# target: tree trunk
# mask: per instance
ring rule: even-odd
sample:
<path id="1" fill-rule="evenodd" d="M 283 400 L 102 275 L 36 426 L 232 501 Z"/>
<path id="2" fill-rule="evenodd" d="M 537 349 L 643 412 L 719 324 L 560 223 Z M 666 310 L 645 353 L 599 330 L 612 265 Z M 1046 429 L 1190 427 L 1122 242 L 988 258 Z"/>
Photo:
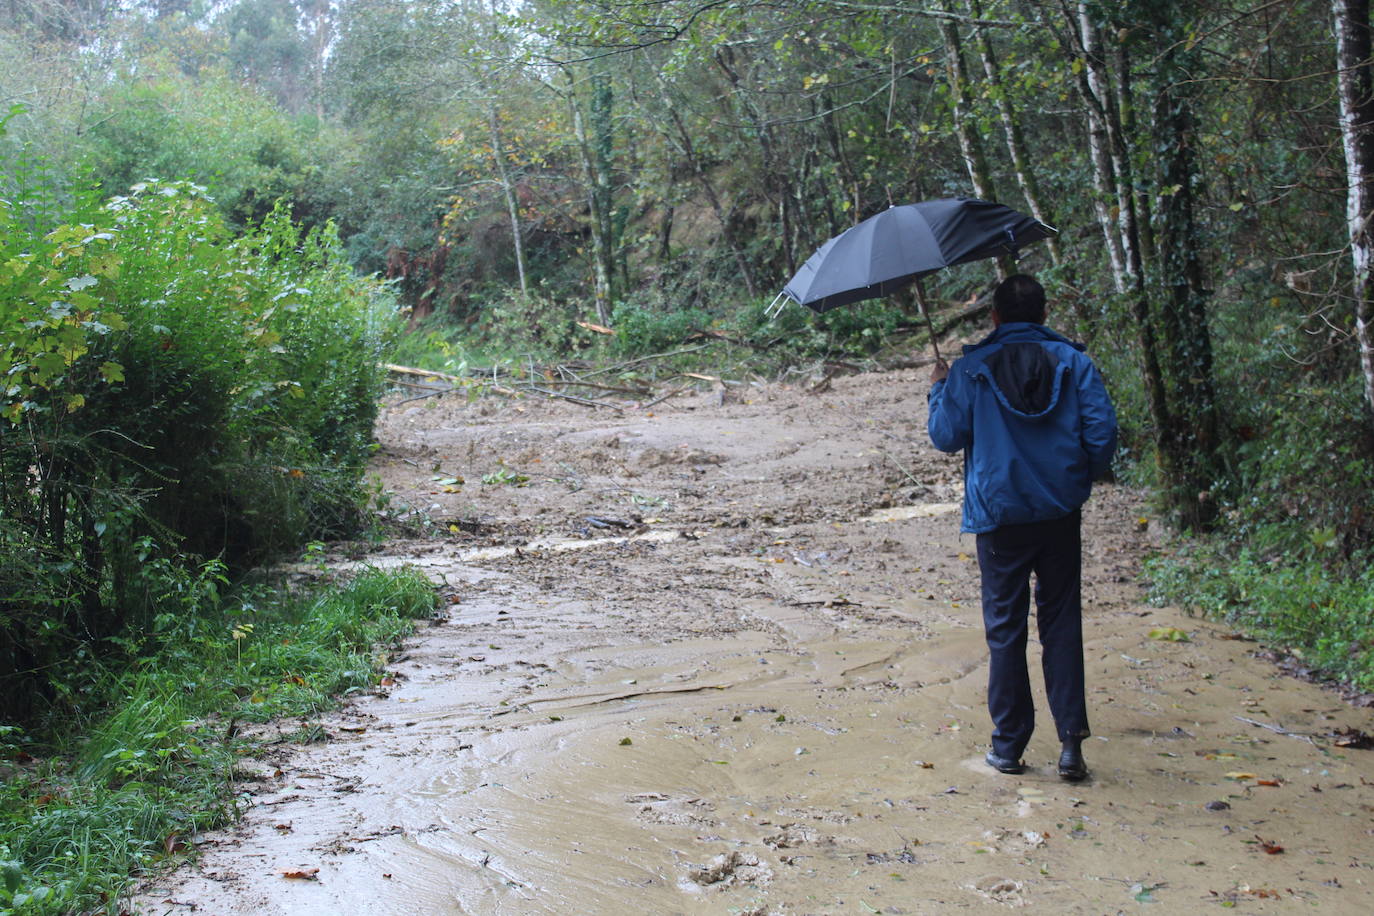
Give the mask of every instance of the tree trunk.
<path id="1" fill-rule="evenodd" d="M 492 105 L 488 111 L 490 138 L 495 162 L 510 220 L 513 249 L 522 299 L 528 299 L 528 287 L 523 245 L 523 235 L 520 220 L 518 202 L 509 171 L 496 106 Z"/>
<path id="2" fill-rule="evenodd" d="M 1120 203 L 1123 192 L 1113 153 L 1110 100 L 1111 96 L 1110 82 L 1101 54 L 1097 31 L 1084 5 L 1080 5 L 1078 16 L 1065 7 L 1063 14 L 1079 46 L 1083 66 L 1079 72 L 1079 88 L 1088 116 L 1088 136 L 1090 157 L 1093 167 L 1095 193 L 1093 203 L 1103 235 L 1112 271 L 1114 285 L 1117 293 L 1124 293 L 1132 287 L 1125 245 L 1122 240 L 1120 221 Z"/>
<path id="3" fill-rule="evenodd" d="M 1187 27 L 1180 4 L 1162 3 L 1152 8 L 1156 39 L 1153 144 L 1158 164 L 1158 268 L 1162 290 L 1160 316 L 1172 422 L 1157 430 L 1160 457 L 1166 473 L 1164 492 L 1179 523 L 1184 527 L 1207 526 L 1215 519 L 1217 504 L 1209 492 L 1218 469 L 1219 429 L 1207 311 L 1210 295 L 1203 282 L 1200 234 L 1195 212 L 1200 176 L 1196 159 L 1197 130 L 1193 107 L 1201 68 L 1197 53 L 1186 47 Z"/>
<path id="4" fill-rule="evenodd" d="M 975 196 L 983 200 L 995 202 L 997 198 L 980 138 L 972 121 L 970 104 L 967 95 L 968 75 L 962 52 L 961 41 L 955 24 L 947 19 L 940 19 L 940 28 L 945 46 L 947 71 L 953 106 L 953 116 L 962 154 L 974 188 Z M 1000 256 L 995 261 L 998 280 L 1002 280 L 1014 272 L 1014 264 L 1009 256 Z"/>
<path id="5" fill-rule="evenodd" d="M 1007 148 L 1017 181 L 1032 216 L 1046 225 L 1055 226 L 1055 219 L 1043 206 L 1037 182 L 1030 165 L 1030 157 L 1024 135 L 1002 80 L 1000 69 L 987 30 L 975 24 L 975 35 L 985 75 L 991 88 L 1005 136 Z M 1062 250 L 1057 235 L 1046 240 L 1052 264 L 1057 268 L 1062 262 Z M 969 0 L 969 10 L 975 21 L 982 16 L 979 0 Z"/>
<path id="6" fill-rule="evenodd" d="M 595 255 L 599 262 L 598 272 L 607 278 L 607 305 L 603 323 L 609 323 L 610 311 L 616 297 L 616 253 L 621 235 L 617 226 L 614 211 L 614 192 L 612 180 L 612 163 L 614 148 L 612 116 L 613 98 L 610 78 L 600 64 L 593 64 L 589 109 L 591 133 L 590 157 L 593 180 L 593 193 L 597 201 L 593 216 L 600 222 L 600 236 L 602 243 L 596 247 Z"/>
<path id="7" fill-rule="evenodd" d="M 576 92 L 571 86 L 572 79 L 569 75 L 570 89 L 568 97 L 573 125 L 581 160 L 589 212 L 588 220 L 593 250 L 594 287 L 595 309 L 598 323 L 609 326 L 612 304 L 610 241 L 605 232 L 610 220 L 602 211 L 604 197 L 598 189 L 598 171 L 594 162 L 594 154 Z"/>
<path id="8" fill-rule="evenodd" d="M 978 135 L 971 121 L 970 107 L 967 95 L 968 78 L 959 35 L 954 22 L 941 18 L 939 24 L 945 47 L 948 79 L 953 105 L 953 117 L 962 155 L 976 196 L 986 201 L 995 201 L 996 197 L 987 161 Z"/>
<path id="9" fill-rule="evenodd" d="M 1113 58 L 1118 76 L 1115 82 L 1115 89 L 1119 144 L 1114 144 L 1114 151 L 1129 168 L 1122 180 L 1131 193 L 1130 200 L 1133 204 L 1131 211 L 1133 222 L 1130 226 L 1123 225 L 1123 231 L 1132 231 L 1135 239 L 1134 249 L 1140 261 L 1139 271 L 1143 278 L 1144 268 L 1155 256 L 1149 188 L 1142 182 L 1134 180 L 1134 169 L 1129 167 L 1134 158 L 1131 147 L 1132 138 L 1138 136 L 1130 56 L 1126 42 L 1118 42 Z"/>
<path id="10" fill-rule="evenodd" d="M 1374 281 L 1371 277 L 1371 268 L 1374 264 L 1374 237 L 1369 223 L 1374 213 L 1374 75 L 1371 70 L 1370 0 L 1333 0 L 1332 8 L 1337 45 L 1337 73 L 1341 132 L 1347 175 L 1347 223 L 1354 277 L 1355 329 L 1369 419 L 1374 423 Z"/>

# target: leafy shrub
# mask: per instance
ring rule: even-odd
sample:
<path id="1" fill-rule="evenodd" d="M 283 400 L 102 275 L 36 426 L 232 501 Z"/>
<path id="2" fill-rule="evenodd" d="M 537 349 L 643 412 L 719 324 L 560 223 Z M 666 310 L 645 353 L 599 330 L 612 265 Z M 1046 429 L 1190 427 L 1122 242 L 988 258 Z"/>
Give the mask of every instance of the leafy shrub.
<path id="1" fill-rule="evenodd" d="M 487 349 L 509 356 L 529 356 L 537 359 L 556 358 L 573 353 L 590 341 L 594 334 L 579 327 L 576 323 L 583 316 L 577 301 L 560 298 L 542 287 L 532 290 L 527 297 L 514 289 L 502 291 L 485 309 L 481 330 L 481 341 Z"/>
<path id="2" fill-rule="evenodd" d="M 713 322 L 712 315 L 700 308 L 673 309 L 665 303 L 642 298 L 619 303 L 614 310 L 612 325 L 616 333 L 615 346 L 623 356 L 637 356 L 664 352 L 680 346 L 694 330 L 710 327 Z"/>
<path id="3" fill-rule="evenodd" d="M 1296 653 L 1320 673 L 1367 691 L 1374 691 L 1374 622 L 1367 610 L 1374 604 L 1374 572 L 1367 568 L 1359 575 L 1339 576 L 1302 556 L 1262 558 L 1249 548 L 1232 555 L 1211 541 L 1185 542 L 1170 554 L 1154 558 L 1147 565 L 1152 601 L 1174 603 L 1243 628 Z"/>
<path id="4" fill-rule="evenodd" d="M 209 69 L 192 79 L 165 62 L 145 60 L 138 76 L 113 80 L 100 101 L 107 113 L 95 122 L 81 140 L 86 164 L 107 195 L 124 193 L 135 183 L 159 176 L 189 180 L 206 187 L 229 224 L 242 230 L 263 220 L 279 199 L 307 200 L 310 183 L 318 180 L 324 154 L 319 137 L 302 121 L 290 119 L 263 91 Z"/>
<path id="5" fill-rule="evenodd" d="M 6 600 L 0 613 L 0 678 L 39 681 L 78 643 L 106 640 L 155 614 L 169 571 L 146 563 L 150 544 L 175 567 L 195 570 L 204 557 L 221 557 L 235 570 L 315 536 L 343 533 L 359 523 L 360 482 L 383 378 L 378 363 L 388 342 L 393 304 L 377 284 L 353 277 L 329 228 L 302 234 L 280 207 L 252 232 L 234 239 L 213 204 L 193 185 L 150 182 L 104 204 L 81 197 L 63 225 L 45 225 L 24 201 L 0 202 L 0 373 L 7 383 L 0 401 L 0 582 Z M 14 706 L 30 692 L 8 690 L 0 708 Z"/>

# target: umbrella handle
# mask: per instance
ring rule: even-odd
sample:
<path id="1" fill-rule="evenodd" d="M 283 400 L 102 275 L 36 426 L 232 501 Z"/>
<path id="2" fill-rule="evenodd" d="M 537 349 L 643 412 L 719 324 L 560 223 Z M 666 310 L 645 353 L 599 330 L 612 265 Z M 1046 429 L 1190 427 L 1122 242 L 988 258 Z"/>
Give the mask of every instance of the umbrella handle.
<path id="1" fill-rule="evenodd" d="M 928 303 L 921 280 L 917 279 L 914 283 L 914 289 L 917 303 L 927 328 L 930 341 L 935 357 L 937 361 L 941 359 L 935 329 L 929 313 Z"/>

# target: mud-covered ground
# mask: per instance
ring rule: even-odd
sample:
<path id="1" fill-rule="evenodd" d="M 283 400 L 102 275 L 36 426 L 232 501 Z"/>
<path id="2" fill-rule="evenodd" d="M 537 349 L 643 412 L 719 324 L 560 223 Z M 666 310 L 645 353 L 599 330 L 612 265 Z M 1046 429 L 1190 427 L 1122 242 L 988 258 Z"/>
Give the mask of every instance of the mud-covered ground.
<path id="1" fill-rule="evenodd" d="M 825 392 L 772 384 L 684 394 L 651 408 L 615 411 L 540 399 L 420 400 L 384 410 L 376 470 L 394 496 L 388 511 L 416 535 L 380 546 L 363 562 L 416 564 L 441 584 L 447 608 L 406 645 L 381 688 L 322 721 L 331 741 L 296 748 L 240 774 L 248 813 L 236 828 L 202 838 L 199 858 L 147 888 L 136 903 L 146 912 L 233 914 L 935 914 L 1029 906 L 1046 913 L 1199 912 L 1279 913 L 1319 905 L 1324 913 L 1368 914 L 1374 897 L 1374 751 L 1338 746 L 1341 730 L 1374 731 L 1371 708 L 1283 674 L 1264 653 L 1223 626 L 1143 604 L 1136 578 L 1141 558 L 1158 537 L 1136 492 L 1103 486 L 1085 511 L 1086 651 L 1094 736 L 1086 745 L 1091 781 L 1061 783 L 1048 713 L 1028 752 L 1025 776 L 1001 776 L 982 764 L 989 732 L 973 538 L 958 534 L 959 459 L 934 452 L 925 441 L 925 372 L 835 378 Z"/>

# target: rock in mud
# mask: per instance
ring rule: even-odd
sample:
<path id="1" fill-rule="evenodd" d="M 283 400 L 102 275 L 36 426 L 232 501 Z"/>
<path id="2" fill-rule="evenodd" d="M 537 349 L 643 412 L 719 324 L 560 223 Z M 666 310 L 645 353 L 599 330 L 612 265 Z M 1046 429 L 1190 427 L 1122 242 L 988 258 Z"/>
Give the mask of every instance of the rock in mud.
<path id="1" fill-rule="evenodd" d="M 704 887 L 711 886 L 719 886 L 724 887 L 736 884 L 757 884 L 766 883 L 771 877 L 771 870 L 754 855 L 733 850 L 728 853 L 718 855 L 702 868 L 692 870 L 688 875 L 693 882 Z"/>

